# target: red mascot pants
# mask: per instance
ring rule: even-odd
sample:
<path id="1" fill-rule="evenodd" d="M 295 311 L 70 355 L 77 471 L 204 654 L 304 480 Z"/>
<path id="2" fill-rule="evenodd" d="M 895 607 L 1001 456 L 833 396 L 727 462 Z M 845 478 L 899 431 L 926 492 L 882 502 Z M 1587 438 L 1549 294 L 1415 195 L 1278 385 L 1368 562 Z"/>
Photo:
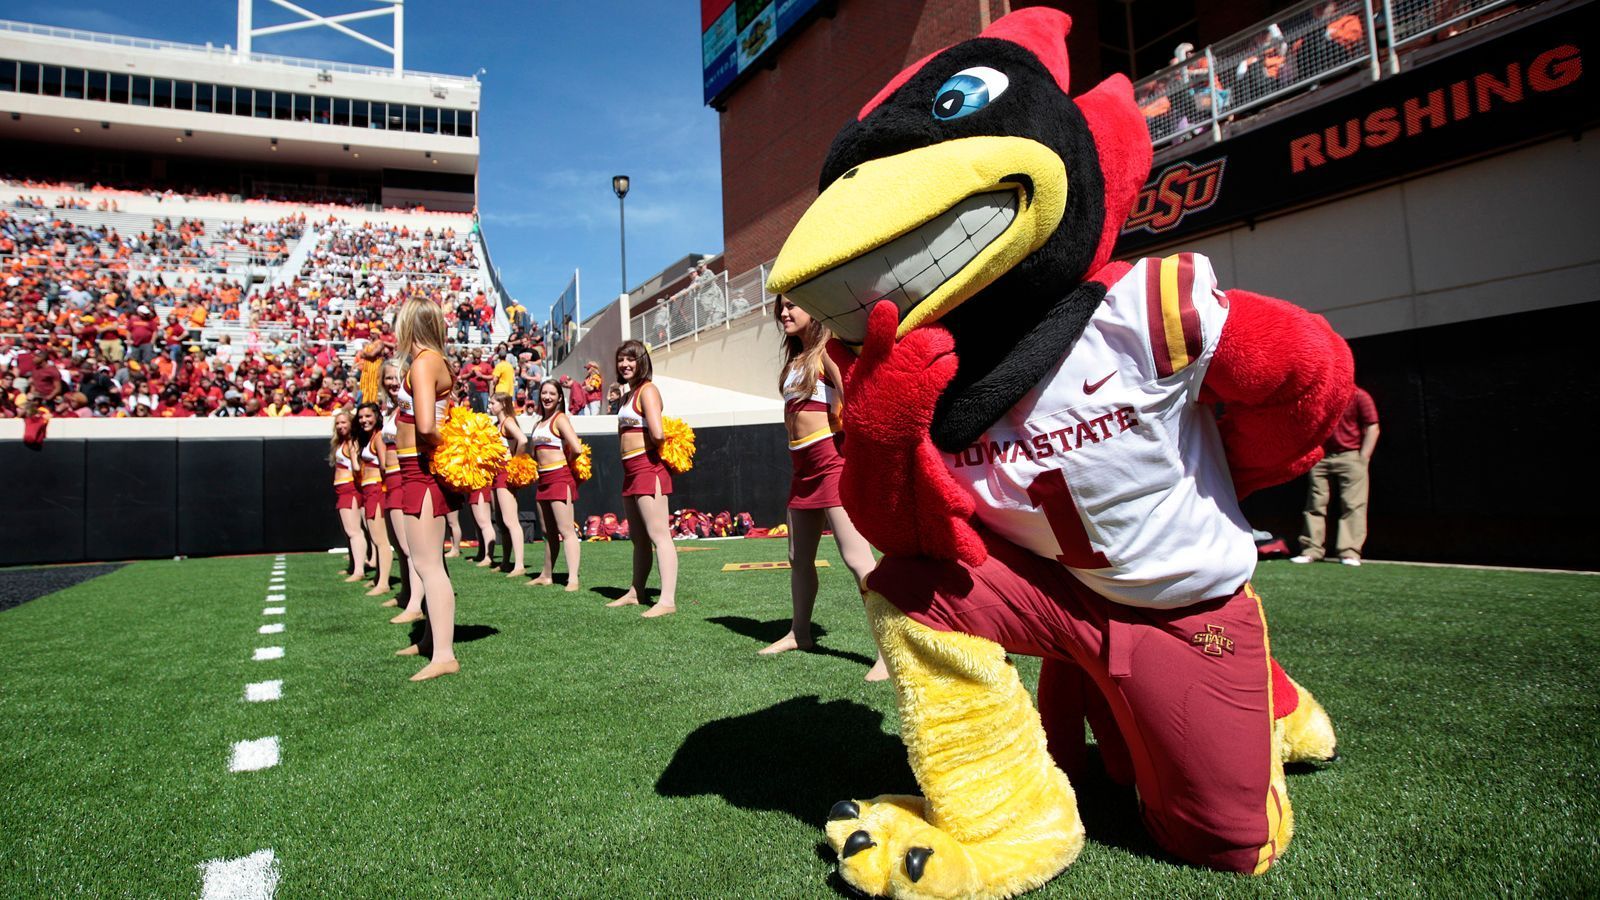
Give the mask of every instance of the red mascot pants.
<path id="1" fill-rule="evenodd" d="M 986 533 L 989 558 L 979 566 L 920 558 L 886 557 L 868 579 L 868 585 L 915 620 L 937 630 L 965 632 L 997 642 L 1009 653 L 1042 657 L 1038 704 L 1052 755 L 1070 778 L 1079 779 L 1087 763 L 1083 722 L 1089 720 L 1108 774 L 1119 783 L 1136 783 L 1146 826 L 1161 846 L 1185 861 L 1226 871 L 1253 872 L 1277 856 L 1285 804 L 1273 784 L 1273 703 L 1266 624 L 1255 592 L 1246 584 L 1236 594 L 1170 610 L 1131 607 L 1108 601 L 1078 581 L 1065 567 Z"/>

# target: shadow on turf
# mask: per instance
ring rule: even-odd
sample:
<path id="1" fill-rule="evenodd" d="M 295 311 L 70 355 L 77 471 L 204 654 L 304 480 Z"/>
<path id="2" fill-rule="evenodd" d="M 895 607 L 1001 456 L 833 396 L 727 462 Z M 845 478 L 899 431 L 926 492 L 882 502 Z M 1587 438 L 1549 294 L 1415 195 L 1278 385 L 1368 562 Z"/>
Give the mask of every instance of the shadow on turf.
<path id="1" fill-rule="evenodd" d="M 792 623 L 788 618 L 763 622 L 746 617 L 734 616 L 709 617 L 708 622 L 722 626 L 742 636 L 754 639 L 765 645 L 773 642 L 787 634 Z M 824 647 L 817 644 L 805 652 L 848 660 L 870 667 L 874 660 L 863 655 Z M 813 639 L 818 641 L 829 632 L 822 627 L 813 623 L 812 629 Z"/>
<path id="2" fill-rule="evenodd" d="M 600 595 L 609 601 L 619 599 L 627 593 L 629 589 L 624 587 L 590 587 L 589 591 Z M 656 588 L 646 588 L 644 599 L 648 599 L 659 596 L 660 591 Z"/>
<path id="3" fill-rule="evenodd" d="M 803 696 L 755 712 L 709 722 L 689 733 L 656 783 L 656 793 L 668 797 L 716 795 L 740 809 L 781 811 L 821 831 L 831 805 L 842 799 L 866 799 L 884 793 L 919 793 L 899 738 L 883 733 L 881 713 L 851 700 L 821 701 L 817 696 Z M 1074 783 L 1080 814 L 1090 841 L 1142 856 L 1179 863 L 1152 841 L 1140 818 L 1134 789 L 1113 783 L 1103 773 L 1095 745 L 1089 745 L 1089 776 Z M 833 851 L 820 841 L 815 848 L 820 859 L 835 863 Z M 848 894 L 845 884 L 834 877 L 829 884 Z"/>
<path id="4" fill-rule="evenodd" d="M 901 741 L 882 731 L 882 713 L 851 700 L 822 701 L 814 695 L 787 700 L 763 710 L 705 723 L 687 736 L 656 783 L 656 793 L 668 797 L 717 795 L 740 809 L 782 811 L 820 830 L 829 810 L 836 801 L 891 792 L 917 792 Z"/>

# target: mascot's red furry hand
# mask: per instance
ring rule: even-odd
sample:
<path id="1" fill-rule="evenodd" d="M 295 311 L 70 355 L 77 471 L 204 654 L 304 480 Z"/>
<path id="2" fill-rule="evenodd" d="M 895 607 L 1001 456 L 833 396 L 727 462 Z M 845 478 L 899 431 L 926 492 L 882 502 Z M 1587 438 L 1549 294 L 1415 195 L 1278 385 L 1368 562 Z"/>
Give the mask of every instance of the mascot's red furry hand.
<path id="1" fill-rule="evenodd" d="M 976 565 L 987 557 L 982 542 L 969 522 L 974 512 L 973 501 L 952 481 L 928 433 L 939 397 L 955 375 L 957 364 L 953 339 L 945 328 L 934 326 L 917 329 L 896 342 L 898 315 L 893 303 L 882 302 L 872 310 L 859 360 L 834 341 L 829 349 L 845 374 L 844 397 L 845 453 L 853 459 L 871 460 L 871 464 L 845 468 L 840 487 L 847 508 L 875 508 L 879 514 L 862 518 L 858 524 L 869 543 L 888 554 L 956 559 Z"/>

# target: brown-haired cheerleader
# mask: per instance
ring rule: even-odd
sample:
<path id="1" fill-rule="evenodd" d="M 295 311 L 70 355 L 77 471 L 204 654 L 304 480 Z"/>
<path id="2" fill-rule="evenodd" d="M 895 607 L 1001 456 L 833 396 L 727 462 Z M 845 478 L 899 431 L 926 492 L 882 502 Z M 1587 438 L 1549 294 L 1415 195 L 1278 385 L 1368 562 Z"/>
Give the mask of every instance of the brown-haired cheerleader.
<path id="1" fill-rule="evenodd" d="M 496 474 L 492 487 L 496 506 L 499 510 L 506 541 L 511 551 L 513 567 L 506 577 L 519 577 L 525 574 L 525 551 L 523 530 L 520 522 L 518 502 L 507 482 L 507 469 L 503 465 Z M 496 417 L 501 434 L 507 443 L 512 458 L 520 455 L 527 446 L 527 440 L 517 419 L 514 399 L 509 394 L 501 393 L 492 396 L 489 402 L 489 412 Z"/>
<path id="2" fill-rule="evenodd" d="M 431 458 L 447 413 L 454 377 L 444 356 L 446 330 L 442 311 L 434 301 L 421 296 L 412 296 L 403 303 L 396 317 L 397 349 L 410 363 L 400 387 L 397 442 L 406 494 L 404 525 L 408 550 L 423 585 L 429 629 L 432 639 L 432 661 L 411 678 L 420 681 L 460 671 L 454 651 L 455 595 L 443 558 L 445 515 L 456 497 L 431 471 Z"/>
<path id="3" fill-rule="evenodd" d="M 362 527 L 362 497 L 356 481 L 356 472 L 358 468 L 359 446 L 355 439 L 351 415 L 346 409 L 340 409 L 333 414 L 333 435 L 330 442 L 330 464 L 334 469 L 333 480 L 336 498 L 336 506 L 342 527 L 346 535 L 350 553 L 351 570 L 345 582 L 356 582 L 364 580 L 367 546 Z"/>
<path id="4" fill-rule="evenodd" d="M 841 375 L 825 349 L 831 335 L 827 328 L 784 297 L 775 305 L 775 316 L 783 334 L 784 363 L 779 377 L 793 468 L 787 515 L 793 617 L 790 632 L 759 652 L 767 655 L 812 648 L 811 617 L 818 587 L 816 556 L 824 526 L 832 530 L 838 550 L 858 587 L 877 565 L 869 543 L 859 534 L 843 507 L 838 485 L 845 461 L 839 450 L 841 434 L 834 427 L 839 420 Z M 865 678 L 870 681 L 886 680 L 888 674 L 880 656 Z"/>
<path id="5" fill-rule="evenodd" d="M 389 358 L 381 365 L 380 380 L 389 410 L 384 417 L 381 433 L 384 458 L 383 480 L 384 490 L 383 508 L 394 543 L 395 556 L 401 581 L 399 594 L 380 605 L 388 607 L 405 606 L 409 608 L 413 595 L 419 605 L 422 592 L 415 573 L 410 564 L 404 532 L 404 489 L 399 460 L 397 440 L 397 395 L 401 385 L 401 372 L 399 362 Z"/>
<path id="6" fill-rule="evenodd" d="M 581 445 L 565 409 L 565 400 L 560 382 L 552 379 L 539 384 L 535 410 L 536 422 L 529 439 L 539 474 L 536 496 L 544 538 L 544 562 L 540 574 L 530 581 L 530 585 L 552 585 L 556 543 L 560 543 L 568 571 L 566 592 L 579 591 L 580 541 L 574 527 L 574 511 L 578 494 L 577 481 L 570 467 L 581 451 Z"/>
<path id="7" fill-rule="evenodd" d="M 379 596 L 387 592 L 392 559 L 392 548 L 383 511 L 384 499 L 382 417 L 380 407 L 374 402 L 364 402 L 356 409 L 355 434 L 360 447 L 361 475 L 360 483 L 363 501 L 363 510 L 368 540 L 375 549 L 377 577 L 373 587 L 367 592 L 368 596 Z"/>
<path id="8" fill-rule="evenodd" d="M 661 394 L 652 381 L 653 371 L 648 350 L 639 340 L 628 340 L 618 347 L 615 358 L 616 379 L 629 389 L 617 413 L 623 475 L 623 499 L 633 544 L 632 583 L 627 593 L 607 606 L 638 605 L 642 600 L 652 564 L 652 544 L 661 567 L 661 586 L 659 601 L 641 615 L 648 619 L 676 612 L 677 553 L 670 531 L 668 498 L 672 492 L 672 476 L 658 454 L 664 435 Z"/>

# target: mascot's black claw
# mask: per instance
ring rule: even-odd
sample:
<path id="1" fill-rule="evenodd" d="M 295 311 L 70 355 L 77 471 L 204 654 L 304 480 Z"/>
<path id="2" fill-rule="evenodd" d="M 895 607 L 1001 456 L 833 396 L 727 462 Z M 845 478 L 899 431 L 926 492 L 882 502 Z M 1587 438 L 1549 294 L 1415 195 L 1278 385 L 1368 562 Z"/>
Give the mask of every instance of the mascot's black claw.
<path id="1" fill-rule="evenodd" d="M 860 852 L 877 845 L 865 830 L 857 830 L 848 837 L 844 845 L 840 858 L 846 859 Z"/>
<path id="2" fill-rule="evenodd" d="M 849 800 L 842 800 L 833 805 L 827 817 L 828 821 L 837 821 L 860 818 L 860 808 L 856 802 Z"/>
<path id="3" fill-rule="evenodd" d="M 933 850 L 929 848 L 913 847 L 907 850 L 905 857 L 906 872 L 914 883 L 919 881 L 923 874 L 928 857 L 932 855 Z"/>

